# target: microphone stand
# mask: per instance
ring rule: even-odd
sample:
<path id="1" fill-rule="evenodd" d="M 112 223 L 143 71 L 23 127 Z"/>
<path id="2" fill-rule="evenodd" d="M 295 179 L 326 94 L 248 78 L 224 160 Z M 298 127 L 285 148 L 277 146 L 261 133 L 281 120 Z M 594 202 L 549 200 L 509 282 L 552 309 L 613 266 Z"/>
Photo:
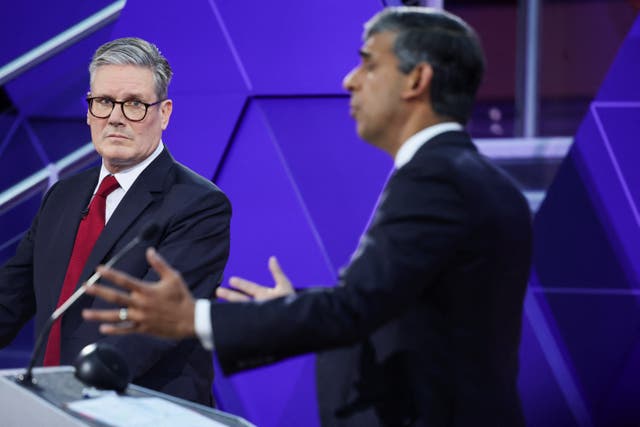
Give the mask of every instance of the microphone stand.
<path id="1" fill-rule="evenodd" d="M 27 369 L 24 374 L 19 374 L 16 378 L 16 382 L 27 387 L 37 387 L 37 381 L 33 376 L 32 371 L 39 356 L 43 348 L 44 338 L 48 336 L 51 329 L 56 320 L 61 317 L 72 304 L 86 292 L 86 289 L 94 285 L 101 277 L 100 272 L 96 272 L 63 303 L 59 306 L 47 320 L 40 333 L 36 341 L 32 355 Z M 157 224 L 150 224 L 137 236 L 104 265 L 109 269 L 118 261 L 131 249 L 141 242 L 150 240 L 159 232 L 159 228 Z"/>

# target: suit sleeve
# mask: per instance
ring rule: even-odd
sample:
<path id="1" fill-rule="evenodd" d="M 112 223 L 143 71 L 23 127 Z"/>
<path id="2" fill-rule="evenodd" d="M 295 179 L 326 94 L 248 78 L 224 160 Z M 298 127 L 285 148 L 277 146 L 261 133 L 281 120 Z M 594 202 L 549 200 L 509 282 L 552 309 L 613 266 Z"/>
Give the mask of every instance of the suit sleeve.
<path id="1" fill-rule="evenodd" d="M 176 270 L 180 271 L 195 298 L 212 298 L 216 286 L 220 283 L 229 252 L 229 227 L 231 208 L 228 200 L 223 192 L 217 191 L 213 193 L 209 192 L 193 200 L 175 215 L 168 226 L 168 231 L 156 249 Z M 180 344 L 179 342 L 164 340 L 141 335 L 131 335 L 119 337 L 107 337 L 103 340 L 123 350 L 134 379 L 142 375 L 170 350 Z M 151 268 L 143 279 L 149 281 L 159 280 L 157 275 Z"/>
<path id="2" fill-rule="evenodd" d="M 0 348 L 9 345 L 23 326 L 35 314 L 35 297 L 33 287 L 33 271 L 32 267 L 33 253 L 33 227 L 31 227 L 20 242 L 15 255 L 0 269 Z"/>
<path id="3" fill-rule="evenodd" d="M 322 288 L 292 296 L 269 301 L 232 304 L 222 303 L 212 304 L 211 313 L 215 348 L 224 371 L 229 373 L 273 362 L 289 356 L 328 349 L 353 343 L 365 337 L 384 323 L 402 314 L 414 301 L 423 298 L 465 238 L 468 218 L 463 199 L 445 174 L 436 172 L 425 174 L 409 169 L 397 171 L 384 192 L 370 228 L 362 238 L 357 250 L 336 287 Z"/>
<path id="4" fill-rule="evenodd" d="M 57 184 L 49 189 L 44 198 L 39 211 L 29 228 L 21 240 L 14 255 L 0 269 L 0 349 L 10 344 L 26 322 L 34 316 L 36 308 L 36 302 L 33 279 L 33 268 L 35 233 L 38 227 L 38 218 L 50 195 L 56 188 Z"/>

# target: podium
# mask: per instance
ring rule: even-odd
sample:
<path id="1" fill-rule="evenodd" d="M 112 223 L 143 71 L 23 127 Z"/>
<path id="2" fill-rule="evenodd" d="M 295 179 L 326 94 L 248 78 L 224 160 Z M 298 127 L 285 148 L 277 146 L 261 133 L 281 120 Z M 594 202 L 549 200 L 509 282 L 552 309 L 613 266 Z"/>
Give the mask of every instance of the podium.
<path id="1" fill-rule="evenodd" d="M 68 408 L 67 404 L 84 399 L 87 387 L 74 377 L 74 368 L 68 365 L 60 367 L 51 367 L 35 368 L 33 372 L 37 383 L 36 387 L 27 387 L 15 382 L 15 378 L 18 374 L 23 373 L 25 369 L 0 370 L 0 425 L 7 427 L 39 426 L 60 427 L 80 426 L 103 427 L 109 427 L 107 423 L 88 418 Z M 121 395 L 134 398 L 155 397 L 194 411 L 201 415 L 225 426 L 238 427 L 255 427 L 254 425 L 239 417 L 221 411 L 129 383 L 128 389 Z"/>

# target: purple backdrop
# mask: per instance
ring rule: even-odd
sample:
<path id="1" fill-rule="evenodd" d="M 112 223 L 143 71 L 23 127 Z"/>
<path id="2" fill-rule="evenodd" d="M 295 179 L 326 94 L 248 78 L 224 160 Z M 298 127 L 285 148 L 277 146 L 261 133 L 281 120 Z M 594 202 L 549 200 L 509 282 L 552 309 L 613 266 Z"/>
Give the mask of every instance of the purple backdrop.
<path id="1" fill-rule="evenodd" d="M 640 153 L 637 139 L 640 134 L 640 84 L 637 78 L 640 68 L 640 18 L 635 23 L 610 70 L 577 135 L 573 146 L 561 168 L 536 218 L 535 275 L 530 286 L 539 306 L 546 306 L 546 323 L 551 333 L 544 348 L 560 356 L 552 361 L 555 378 L 561 387 L 563 400 L 574 415 L 574 425 L 616 426 L 640 425 L 640 411 L 636 408 L 640 394 L 640 312 L 638 308 L 640 269 L 640 216 L 638 212 L 640 177 L 636 164 Z M 545 425 L 568 425 L 554 422 Z"/>
<path id="2" fill-rule="evenodd" d="M 112 38 L 137 35 L 157 43 L 174 68 L 175 76 L 170 91 L 176 107 L 164 140 L 176 158 L 222 186 L 233 202 L 231 255 L 225 276 L 242 275 L 261 282 L 271 282 L 266 266 L 268 256 L 274 253 L 297 285 L 330 285 L 353 251 L 391 166 L 390 159 L 357 139 L 347 111 L 347 97 L 341 87 L 342 76 L 356 63 L 363 22 L 383 6 L 380 0 L 248 1 L 200 0 L 189 2 L 130 0 L 118 20 L 4 86 L 18 112 L 13 116 L 0 118 L 0 128 L 9 130 L 0 147 L 0 168 L 11 172 L 1 178 L 4 188 L 43 165 L 62 156 L 89 139 L 83 123 L 86 109 L 83 99 L 88 86 L 87 63 L 96 46 Z M 640 397 L 640 342 L 637 338 L 640 320 L 637 304 L 640 243 L 638 201 L 639 172 L 634 168 L 640 112 L 640 25 L 637 21 L 589 112 L 535 222 L 535 267 L 525 304 L 520 385 L 528 426 L 640 425 L 640 412 L 634 408 Z M 260 426 L 317 425 L 312 356 L 306 356 L 225 379 L 218 370 L 215 389 L 221 408 L 241 415 Z M 0 51 L 0 65 L 108 4 L 104 1 L 82 6 L 70 0 L 60 0 L 29 38 L 20 27 L 43 2 L 23 1 L 12 6 L 13 20 L 0 26 L 0 37 L 13 41 Z M 25 207 L 30 211 L 15 221 L 2 216 L 2 232 L 7 235 L 24 229 L 37 204 L 34 197 Z M 1 351 L 2 367 L 15 364 L 14 352 Z M 16 170 L 17 158 L 31 158 Z M 54 122 L 38 120 L 44 115 Z"/>

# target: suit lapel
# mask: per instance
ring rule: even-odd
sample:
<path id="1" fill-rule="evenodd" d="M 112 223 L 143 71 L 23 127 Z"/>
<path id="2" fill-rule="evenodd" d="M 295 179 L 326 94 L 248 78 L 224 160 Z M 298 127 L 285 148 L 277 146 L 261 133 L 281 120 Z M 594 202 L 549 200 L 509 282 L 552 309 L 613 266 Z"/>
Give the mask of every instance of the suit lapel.
<path id="1" fill-rule="evenodd" d="M 74 196 L 66 197 L 54 207 L 57 217 L 56 226 L 50 228 L 53 232 L 48 241 L 53 243 L 50 250 L 52 262 L 48 263 L 49 275 L 52 285 L 46 287 L 50 295 L 52 310 L 58 300 L 75 241 L 77 231 L 83 212 L 88 206 L 99 176 L 99 168 L 94 168 L 80 175 L 75 179 L 69 180 L 63 191 Z"/>
<path id="2" fill-rule="evenodd" d="M 167 175 L 173 163 L 173 159 L 165 148 L 161 154 L 141 173 L 120 203 L 112 215 L 98 239 L 87 261 L 83 270 L 81 283 L 94 273 L 96 266 L 106 261 L 105 257 L 119 241 L 125 232 L 131 228 L 138 220 L 145 210 L 163 190 L 163 186 Z"/>

